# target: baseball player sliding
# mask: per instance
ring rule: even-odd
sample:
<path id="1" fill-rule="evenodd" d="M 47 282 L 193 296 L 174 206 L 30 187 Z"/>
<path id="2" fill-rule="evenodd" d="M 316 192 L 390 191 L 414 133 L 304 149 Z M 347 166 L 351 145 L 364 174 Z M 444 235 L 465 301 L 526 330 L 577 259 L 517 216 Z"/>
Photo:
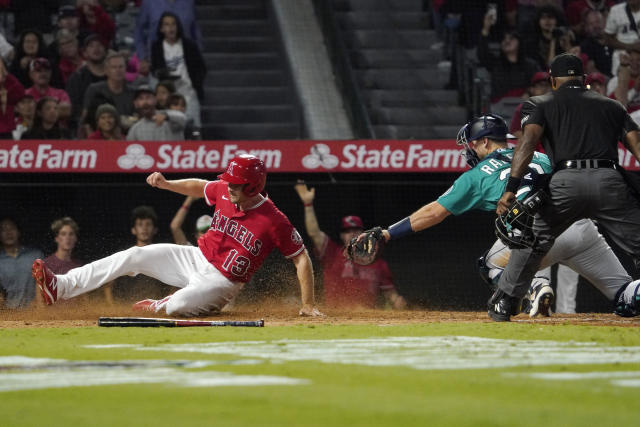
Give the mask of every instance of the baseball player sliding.
<path id="1" fill-rule="evenodd" d="M 160 300 L 147 299 L 134 304 L 133 309 L 157 312 L 164 310 L 168 315 L 197 316 L 219 311 L 235 297 L 273 249 L 277 248 L 295 264 L 301 291 L 302 306 L 298 314 L 305 316 L 322 316 L 314 304 L 314 281 L 311 261 L 301 237 L 285 215 L 262 192 L 265 186 L 267 174 L 264 163 L 255 156 L 244 154 L 234 158 L 216 182 L 197 179 L 166 180 L 161 173 L 155 172 L 147 177 L 147 183 L 151 186 L 195 197 L 204 197 L 208 205 L 216 205 L 210 229 L 198 240 L 198 247 L 172 244 L 154 244 L 142 247 L 134 247 L 72 270 L 63 275 L 54 275 L 39 258 L 33 265 L 33 275 L 46 303 L 50 305 L 59 299 L 69 299 L 97 288 L 122 275 L 144 274 L 181 289 Z"/>
<path id="2" fill-rule="evenodd" d="M 504 190 L 511 166 L 513 150 L 507 147 L 508 128 L 501 116 L 485 115 L 474 119 L 461 128 L 456 141 L 465 148 L 464 154 L 471 169 L 462 174 L 447 191 L 436 200 L 424 206 L 414 213 L 383 231 L 378 227 L 359 236 L 357 241 L 352 243 L 351 253 L 358 257 L 361 252 L 368 263 L 371 257 L 367 252 L 378 250 L 378 242 L 393 240 L 437 225 L 451 214 L 458 215 L 472 209 L 493 211 Z M 616 294 L 632 280 L 591 220 L 585 219 L 574 223 L 556 239 L 555 244 L 542 261 L 540 268 L 545 268 L 557 263 L 565 264 L 587 279 L 611 301 L 615 301 Z M 479 264 L 486 279 L 495 287 L 502 272 L 508 261 L 511 251 L 501 240 L 497 240 Z M 533 317 L 538 314 L 549 315 L 553 292 L 540 270 L 530 285 L 529 296 L 531 304 L 529 315 Z M 549 159 L 545 154 L 535 152 L 525 178 L 517 193 L 517 198 L 524 198 L 536 185 L 536 178 L 551 171 Z"/>

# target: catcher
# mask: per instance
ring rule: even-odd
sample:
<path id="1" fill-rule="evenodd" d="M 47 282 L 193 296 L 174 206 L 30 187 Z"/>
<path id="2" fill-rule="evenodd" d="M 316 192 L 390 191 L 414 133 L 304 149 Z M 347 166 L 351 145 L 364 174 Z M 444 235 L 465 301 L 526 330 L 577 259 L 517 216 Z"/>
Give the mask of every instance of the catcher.
<path id="1" fill-rule="evenodd" d="M 462 174 L 447 191 L 436 200 L 424 206 L 409 216 L 385 229 L 379 227 L 366 231 L 351 242 L 347 249 L 347 254 L 354 262 L 366 264 L 377 258 L 387 242 L 436 225 L 452 214 L 459 215 L 472 209 L 493 211 L 504 190 L 510 170 L 513 149 L 507 147 L 508 129 L 503 119 L 495 115 L 485 115 L 472 120 L 459 130 L 456 143 L 464 147 L 463 155 L 471 169 Z M 632 280 L 591 220 L 580 220 L 571 225 L 557 240 L 540 265 L 543 270 L 556 263 L 567 265 L 588 280 L 610 300 L 614 301 L 617 292 Z M 540 192 L 531 192 L 552 169 L 547 155 L 535 151 L 526 176 L 517 192 L 518 201 L 508 212 L 496 220 L 496 234 L 500 237 L 478 263 L 481 275 L 494 291 L 499 278 L 508 261 L 511 248 L 533 245 L 533 234 L 530 227 L 535 210 L 545 201 Z M 554 296 L 546 271 L 540 270 L 534 278 L 525 301 L 529 303 L 529 314 L 532 318 L 539 314 L 550 316 Z"/>

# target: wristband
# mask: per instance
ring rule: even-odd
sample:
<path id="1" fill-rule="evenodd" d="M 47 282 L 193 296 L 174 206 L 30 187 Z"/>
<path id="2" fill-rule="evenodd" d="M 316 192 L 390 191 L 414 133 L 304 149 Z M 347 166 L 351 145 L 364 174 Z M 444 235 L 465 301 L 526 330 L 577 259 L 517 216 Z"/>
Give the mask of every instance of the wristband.
<path id="1" fill-rule="evenodd" d="M 309 207 L 313 206 L 313 203 L 304 203 L 304 207 Z"/>
<path id="2" fill-rule="evenodd" d="M 392 240 L 400 238 L 410 234 L 414 232 L 411 227 L 410 217 L 406 217 L 400 221 L 388 227 L 388 231 L 390 236 L 390 240 Z"/>
<path id="3" fill-rule="evenodd" d="M 516 193 L 518 189 L 520 186 L 522 179 L 516 177 L 510 176 L 508 180 L 507 184 L 505 188 L 505 192 L 507 192 Z"/>

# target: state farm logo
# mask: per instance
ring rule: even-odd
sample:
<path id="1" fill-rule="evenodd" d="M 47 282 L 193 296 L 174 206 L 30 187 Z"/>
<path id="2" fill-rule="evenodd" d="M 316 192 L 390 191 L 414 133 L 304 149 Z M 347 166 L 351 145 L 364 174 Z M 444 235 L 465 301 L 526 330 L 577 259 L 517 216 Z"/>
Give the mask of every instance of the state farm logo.
<path id="1" fill-rule="evenodd" d="M 150 169 L 154 164 L 154 159 L 145 153 L 145 148 L 139 144 L 132 144 L 125 149 L 126 153 L 118 158 L 117 163 L 120 168 L 125 169 L 132 169 L 133 167 L 137 167 L 141 169 Z"/>
<path id="2" fill-rule="evenodd" d="M 316 144 L 311 147 L 311 153 L 303 157 L 302 162 L 303 166 L 308 169 L 315 169 L 321 166 L 326 169 L 332 169 L 339 165 L 339 161 L 338 157 L 330 153 L 330 147 L 325 144 Z"/>

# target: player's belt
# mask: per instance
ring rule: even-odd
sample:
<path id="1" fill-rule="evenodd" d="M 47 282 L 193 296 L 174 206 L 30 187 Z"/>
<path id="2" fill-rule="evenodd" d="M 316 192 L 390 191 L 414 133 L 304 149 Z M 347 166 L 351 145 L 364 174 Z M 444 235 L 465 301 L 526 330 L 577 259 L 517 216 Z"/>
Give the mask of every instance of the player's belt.
<path id="1" fill-rule="evenodd" d="M 571 160 L 563 161 L 556 165 L 556 170 L 571 169 L 587 169 L 608 168 L 617 169 L 617 162 L 609 159 L 578 159 L 576 160 Z"/>

